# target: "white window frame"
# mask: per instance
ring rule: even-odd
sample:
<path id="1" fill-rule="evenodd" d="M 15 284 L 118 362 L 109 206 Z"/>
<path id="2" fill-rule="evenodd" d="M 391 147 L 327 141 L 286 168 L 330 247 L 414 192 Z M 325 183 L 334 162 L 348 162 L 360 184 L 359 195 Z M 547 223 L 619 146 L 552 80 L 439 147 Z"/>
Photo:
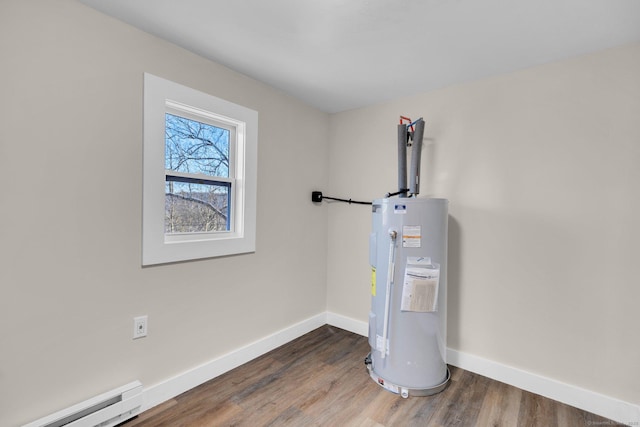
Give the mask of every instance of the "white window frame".
<path id="1" fill-rule="evenodd" d="M 144 73 L 143 182 L 142 266 L 254 252 L 255 248 L 256 220 L 258 113 L 253 110 L 150 74 Z M 227 232 L 165 234 L 165 182 L 167 173 L 177 176 L 181 173 L 165 170 L 165 112 L 206 123 L 221 124 L 235 131 L 235 144 L 230 143 L 231 150 L 228 181 L 231 185 L 231 227 Z M 201 178 L 211 180 L 208 175 Z"/>

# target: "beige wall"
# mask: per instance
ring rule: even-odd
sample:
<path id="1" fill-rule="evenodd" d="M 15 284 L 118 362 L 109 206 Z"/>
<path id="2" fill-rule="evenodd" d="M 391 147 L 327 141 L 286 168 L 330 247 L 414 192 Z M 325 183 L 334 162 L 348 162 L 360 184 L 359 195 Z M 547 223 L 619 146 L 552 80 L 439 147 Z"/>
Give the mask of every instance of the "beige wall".
<path id="1" fill-rule="evenodd" d="M 640 299 L 640 284 L 637 271 L 640 233 L 640 45 L 636 44 L 365 108 L 330 116 L 330 184 L 327 193 L 365 199 L 380 197 L 396 188 L 396 124 L 400 115 L 426 119 L 422 194 L 450 199 L 448 347 L 630 402 L 640 402 L 640 345 L 637 316 Z M 370 210 L 359 206 L 332 205 L 329 209 L 328 310 L 366 322 L 369 299 L 368 235 L 370 227 Z"/>
<path id="2" fill-rule="evenodd" d="M 0 426 L 10 426 L 29 421 L 138 378 L 147 387 L 326 310 L 326 259 L 327 211 L 309 203 L 310 190 L 327 186 L 328 116 L 269 87 L 139 31 L 70 0 L 3 0 L 0 4 L 0 172 L 2 187 L 0 216 Z M 259 145 L 257 250 L 254 254 L 141 268 L 142 114 L 143 72 L 149 72 L 259 111 Z M 149 337 L 132 341 L 133 316 L 149 315 Z"/>

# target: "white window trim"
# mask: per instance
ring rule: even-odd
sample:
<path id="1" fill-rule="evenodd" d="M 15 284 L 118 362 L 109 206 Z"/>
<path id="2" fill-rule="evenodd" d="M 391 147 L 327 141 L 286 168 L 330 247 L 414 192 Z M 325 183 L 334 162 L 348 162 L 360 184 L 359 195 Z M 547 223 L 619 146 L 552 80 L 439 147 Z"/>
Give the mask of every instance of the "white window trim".
<path id="1" fill-rule="evenodd" d="M 150 74 L 144 73 L 143 189 L 142 266 L 254 252 L 256 227 L 258 113 L 250 109 Z M 234 125 L 237 139 L 234 165 L 230 169 L 234 183 L 232 187 L 232 230 L 227 232 L 205 233 L 193 233 L 165 238 L 164 228 L 165 184 L 165 113 L 175 111 L 177 105 L 180 111 L 187 111 Z"/>

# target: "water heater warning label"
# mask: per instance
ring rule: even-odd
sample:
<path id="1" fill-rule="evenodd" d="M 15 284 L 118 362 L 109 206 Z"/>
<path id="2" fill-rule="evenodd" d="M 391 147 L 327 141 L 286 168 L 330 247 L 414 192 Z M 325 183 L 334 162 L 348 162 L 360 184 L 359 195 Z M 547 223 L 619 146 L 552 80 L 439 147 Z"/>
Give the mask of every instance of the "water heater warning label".
<path id="1" fill-rule="evenodd" d="M 403 226 L 402 239 L 403 247 L 408 248 L 421 248 L 421 226 Z"/>
<path id="2" fill-rule="evenodd" d="M 371 272 L 371 292 L 372 296 L 376 297 L 376 268 L 372 267 Z"/>

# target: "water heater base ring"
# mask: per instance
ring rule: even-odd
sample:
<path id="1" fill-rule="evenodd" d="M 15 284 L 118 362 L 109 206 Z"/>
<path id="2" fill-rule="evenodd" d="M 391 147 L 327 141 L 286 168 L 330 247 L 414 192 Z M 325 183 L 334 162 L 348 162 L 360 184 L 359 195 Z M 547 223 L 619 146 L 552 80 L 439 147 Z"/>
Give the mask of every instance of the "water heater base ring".
<path id="1" fill-rule="evenodd" d="M 404 399 L 410 396 L 428 396 L 436 394 L 444 390 L 447 386 L 450 380 L 451 376 L 449 368 L 447 367 L 446 377 L 443 382 L 432 387 L 421 389 L 406 388 L 389 382 L 378 376 L 373 370 L 370 364 L 366 364 L 367 369 L 372 380 L 384 389 L 393 393 L 401 395 Z"/>

